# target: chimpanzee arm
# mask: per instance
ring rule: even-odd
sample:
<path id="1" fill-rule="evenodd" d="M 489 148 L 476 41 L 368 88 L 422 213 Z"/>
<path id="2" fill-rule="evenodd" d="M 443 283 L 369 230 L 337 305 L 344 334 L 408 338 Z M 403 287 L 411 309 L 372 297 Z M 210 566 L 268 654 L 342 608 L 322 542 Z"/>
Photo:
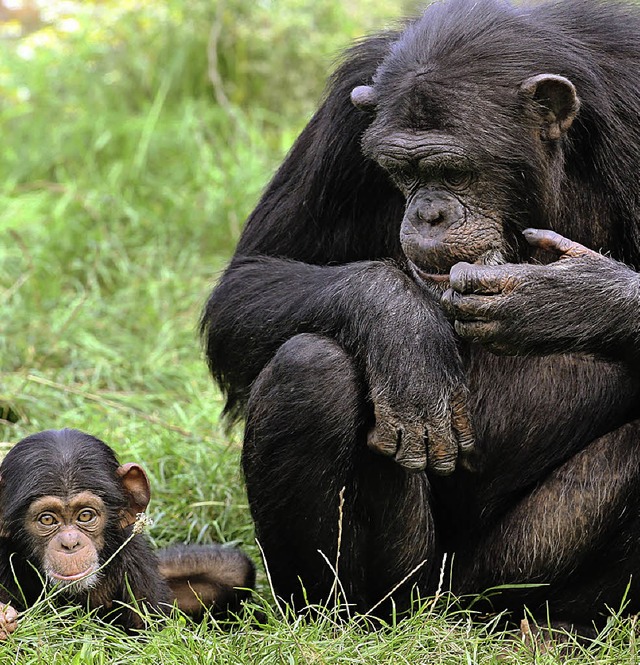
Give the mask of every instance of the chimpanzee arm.
<path id="1" fill-rule="evenodd" d="M 313 313 L 314 326 L 319 326 L 320 315 L 314 311 L 317 294 L 336 271 L 319 271 L 303 264 L 338 266 L 362 260 L 400 258 L 399 226 L 404 206 L 402 196 L 376 164 L 363 156 L 360 147 L 361 136 L 371 121 L 371 115 L 355 108 L 349 98 L 354 87 L 369 82 L 395 35 L 373 37 L 356 46 L 333 77 L 325 100 L 298 139 L 247 221 L 234 258 L 211 297 L 202 318 L 201 328 L 212 373 L 228 394 L 227 414 L 238 415 L 246 400 L 248 387 L 281 343 L 301 330 L 301 322 Z M 283 320 L 279 330 L 273 329 L 272 318 Z M 338 269 L 338 280 L 345 278 L 349 270 Z M 265 280 L 269 280 L 268 304 L 265 297 Z M 336 325 L 326 322 L 321 327 L 334 330 Z M 278 310 L 278 316 L 270 315 L 268 308 Z M 261 256 L 260 261 L 249 261 L 250 256 Z M 269 261 L 266 257 L 282 259 Z"/>
<path id="2" fill-rule="evenodd" d="M 213 611 L 218 616 L 224 616 L 230 612 L 238 612 L 243 601 L 249 598 L 255 585 L 255 565 L 240 549 L 216 544 L 202 545 L 176 545 L 157 551 L 160 573 L 167 583 L 180 610 L 196 620 L 200 620 L 207 611 Z"/>
<path id="3" fill-rule="evenodd" d="M 435 471 L 445 473 L 454 470 L 458 448 L 466 449 L 473 440 L 466 415 L 464 378 L 452 328 L 437 303 L 399 269 L 385 262 L 369 261 L 337 266 L 318 266 L 268 257 L 241 258 L 237 257 L 210 298 L 204 316 L 207 353 L 212 371 L 229 396 L 229 408 L 237 410 L 246 401 L 251 383 L 280 346 L 294 335 L 307 332 L 323 334 L 337 340 L 350 354 L 361 371 L 374 407 L 377 422 L 368 442 L 376 450 L 393 456 L 406 468 L 423 468 L 427 463 Z"/>
<path id="4" fill-rule="evenodd" d="M 550 231 L 527 229 L 524 235 L 533 246 L 555 253 L 559 260 L 547 265 L 509 264 L 498 266 L 476 266 L 460 263 L 451 270 L 451 289 L 444 296 L 443 303 L 454 319 L 456 332 L 467 339 L 480 342 L 496 352 L 518 354 L 533 353 L 546 354 L 570 352 L 594 353 L 628 361 L 637 367 L 640 360 L 640 275 L 625 265 Z"/>
<path id="5" fill-rule="evenodd" d="M 201 322 L 211 371 L 228 394 L 227 413 L 238 415 L 247 398 L 250 385 L 281 344 L 297 334 L 307 332 L 326 334 L 337 340 L 353 356 L 368 387 L 377 420 L 368 444 L 409 468 L 424 468 L 427 462 L 424 440 L 428 439 L 430 467 L 443 473 L 453 470 L 459 446 L 465 447 L 472 440 L 464 403 L 465 390 L 460 361 L 450 323 L 444 317 L 437 302 L 419 290 L 401 271 L 387 262 L 404 260 L 398 236 L 405 200 L 378 165 L 363 156 L 359 142 L 372 119 L 372 113 L 354 108 L 350 94 L 356 86 L 369 83 L 395 36 L 391 33 L 366 40 L 354 48 L 334 76 L 325 100 L 292 149 L 245 226 L 234 260 L 211 296 Z"/>

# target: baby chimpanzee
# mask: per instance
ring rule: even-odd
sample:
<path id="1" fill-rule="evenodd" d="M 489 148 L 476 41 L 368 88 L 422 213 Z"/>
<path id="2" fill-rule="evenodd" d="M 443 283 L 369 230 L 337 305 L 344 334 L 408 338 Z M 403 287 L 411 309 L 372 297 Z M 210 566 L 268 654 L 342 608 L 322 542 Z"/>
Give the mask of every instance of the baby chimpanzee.
<path id="1" fill-rule="evenodd" d="M 59 602 L 84 605 L 129 631 L 144 626 L 140 615 L 129 607 L 133 602 L 158 612 L 167 612 L 174 600 L 180 609 L 196 619 L 209 610 L 221 613 L 236 609 L 254 584 L 255 572 L 252 562 L 239 550 L 217 545 L 172 547 L 155 554 L 144 534 L 136 532 L 136 515 L 145 511 L 150 499 L 150 485 L 142 467 L 134 463 L 120 465 L 111 449 L 96 437 L 71 429 L 45 431 L 24 438 L 11 449 L 0 466 L 0 640 L 16 629 L 18 613 L 36 602 L 45 586 L 57 586 Z"/>

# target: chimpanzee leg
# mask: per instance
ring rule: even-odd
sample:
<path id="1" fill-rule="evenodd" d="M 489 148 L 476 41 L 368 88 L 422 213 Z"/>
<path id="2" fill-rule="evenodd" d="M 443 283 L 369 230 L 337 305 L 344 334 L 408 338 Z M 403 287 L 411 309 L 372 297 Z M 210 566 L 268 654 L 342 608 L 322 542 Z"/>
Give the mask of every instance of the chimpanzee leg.
<path id="1" fill-rule="evenodd" d="M 462 563 L 457 590 L 463 592 L 478 591 L 504 583 L 541 583 L 540 589 L 513 589 L 496 599 L 495 605 L 514 608 L 523 604 L 534 610 L 548 601 L 552 617 L 588 622 L 607 607 L 618 607 L 632 576 L 637 577 L 640 572 L 640 421 L 634 421 L 596 440 L 557 469 L 499 522 L 475 551 L 457 560 Z M 637 585 L 629 595 L 633 612 L 640 606 Z"/>
<path id="2" fill-rule="evenodd" d="M 253 385 L 248 407 L 243 460 L 250 507 L 276 593 L 300 609 L 307 603 L 331 602 L 338 543 L 341 551 L 337 567 L 347 601 L 360 611 L 368 610 L 423 561 L 427 561 L 393 596 L 396 605 L 406 605 L 413 584 L 426 592 L 430 577 L 437 566 L 429 487 L 425 473 L 408 473 L 393 461 L 370 452 L 366 445 L 366 430 L 371 425 L 372 411 L 366 400 L 366 392 L 349 356 L 332 339 L 303 333 L 284 343 Z M 342 487 L 344 499 L 340 510 Z"/>

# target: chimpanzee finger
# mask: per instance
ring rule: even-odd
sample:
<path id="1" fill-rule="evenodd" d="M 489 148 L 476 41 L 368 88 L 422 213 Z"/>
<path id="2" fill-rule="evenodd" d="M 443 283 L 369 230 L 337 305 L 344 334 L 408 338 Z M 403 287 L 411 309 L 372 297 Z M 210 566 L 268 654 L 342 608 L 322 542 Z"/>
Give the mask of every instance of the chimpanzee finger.
<path id="1" fill-rule="evenodd" d="M 16 609 L 10 605 L 0 606 L 0 640 L 7 639 L 10 633 L 14 632 L 17 627 L 18 613 Z"/>
<path id="2" fill-rule="evenodd" d="M 470 341 L 487 342 L 497 337 L 499 330 L 499 323 L 492 321 L 462 321 L 456 320 L 454 323 L 454 331 L 461 337 Z"/>
<path id="3" fill-rule="evenodd" d="M 453 433 L 450 428 L 446 430 L 440 427 L 435 427 L 427 424 L 427 435 L 428 467 L 435 473 L 439 475 L 450 475 L 455 470 L 458 453 L 458 448 L 457 443 L 453 438 Z"/>
<path id="4" fill-rule="evenodd" d="M 491 295 L 511 291 L 517 283 L 514 273 L 518 270 L 518 266 L 510 265 L 491 266 L 483 265 L 478 265 L 461 262 L 452 267 L 450 273 L 450 288 L 459 293 L 469 293 Z"/>
<path id="5" fill-rule="evenodd" d="M 497 304 L 497 299 L 496 295 L 487 296 L 485 295 L 468 294 L 463 295 L 449 288 L 441 297 L 441 302 L 445 310 L 451 318 L 458 320 L 470 321 L 471 320 L 488 320 L 495 317 L 495 312 Z"/>
<path id="6" fill-rule="evenodd" d="M 375 452 L 387 456 L 395 456 L 402 434 L 401 429 L 383 419 L 376 418 L 376 423 L 372 430 L 368 433 L 367 440 L 368 447 Z"/>
<path id="7" fill-rule="evenodd" d="M 475 436 L 473 426 L 467 410 L 467 399 L 468 395 L 466 390 L 459 390 L 454 395 L 451 401 L 452 413 L 452 428 L 457 436 L 459 449 L 462 454 L 469 452 L 475 447 Z"/>
<path id="8" fill-rule="evenodd" d="M 4 622 L 9 623 L 7 624 L 12 624 L 16 622 L 18 618 L 18 612 L 13 606 L 9 605 L 3 608 L 2 613 L 4 618 Z"/>
<path id="9" fill-rule="evenodd" d="M 375 424 L 368 434 L 367 439 L 367 444 L 370 449 L 380 454 L 388 456 L 393 456 L 396 454 L 400 440 L 402 436 L 402 424 L 397 417 L 395 410 L 388 405 L 385 400 L 374 396 L 374 408 Z"/>
<path id="10" fill-rule="evenodd" d="M 551 230 L 528 228 L 523 231 L 524 237 L 530 245 L 565 257 L 578 258 L 589 255 L 601 257 L 598 253 Z"/>
<path id="11" fill-rule="evenodd" d="M 427 464 L 427 454 L 425 445 L 424 428 L 421 424 L 414 426 L 404 426 L 395 460 L 399 464 L 406 469 L 417 471 L 425 469 Z"/>

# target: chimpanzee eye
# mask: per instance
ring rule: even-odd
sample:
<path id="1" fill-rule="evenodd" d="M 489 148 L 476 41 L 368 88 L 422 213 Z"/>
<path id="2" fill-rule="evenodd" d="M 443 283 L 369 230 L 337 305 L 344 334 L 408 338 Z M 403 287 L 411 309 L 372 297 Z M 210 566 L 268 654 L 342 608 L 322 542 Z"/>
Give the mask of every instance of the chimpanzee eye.
<path id="1" fill-rule="evenodd" d="M 378 159 L 379 165 L 386 171 L 393 182 L 401 191 L 408 191 L 413 187 L 416 181 L 416 174 L 410 169 L 406 163 L 395 159 L 391 159 L 383 156 Z"/>
<path id="2" fill-rule="evenodd" d="M 389 172 L 392 180 L 401 191 L 407 191 L 412 189 L 416 182 L 416 175 L 408 170 L 399 168 Z"/>
<path id="3" fill-rule="evenodd" d="M 97 516 L 96 512 L 92 509 L 84 509 L 79 513 L 77 517 L 77 521 L 81 523 L 88 523 L 94 520 Z"/>
<path id="4" fill-rule="evenodd" d="M 47 527 L 52 526 L 57 523 L 57 519 L 53 514 L 49 513 L 43 513 L 37 517 L 38 522 L 42 525 Z"/>
<path id="5" fill-rule="evenodd" d="M 463 190 L 468 188 L 473 179 L 473 175 L 472 171 L 452 169 L 445 169 L 442 173 L 442 183 L 447 187 L 453 190 Z"/>

